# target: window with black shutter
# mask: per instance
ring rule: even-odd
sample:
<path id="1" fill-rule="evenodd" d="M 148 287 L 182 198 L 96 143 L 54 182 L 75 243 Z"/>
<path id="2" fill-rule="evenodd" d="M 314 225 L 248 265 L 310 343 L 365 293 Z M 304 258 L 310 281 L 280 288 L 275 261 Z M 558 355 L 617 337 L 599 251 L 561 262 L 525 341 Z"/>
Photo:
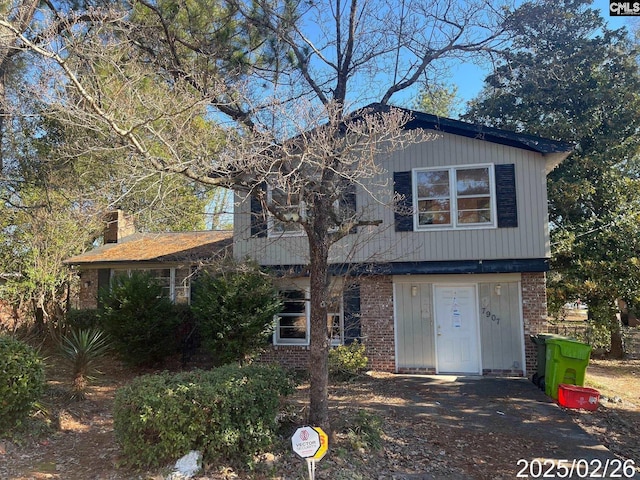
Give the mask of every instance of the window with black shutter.
<path id="1" fill-rule="evenodd" d="M 416 169 L 412 171 L 394 173 L 394 192 L 396 197 L 395 220 L 396 231 L 431 230 L 438 229 L 503 228 L 518 227 L 515 176 L 515 165 L 511 164 L 491 165 L 478 165 Z"/>

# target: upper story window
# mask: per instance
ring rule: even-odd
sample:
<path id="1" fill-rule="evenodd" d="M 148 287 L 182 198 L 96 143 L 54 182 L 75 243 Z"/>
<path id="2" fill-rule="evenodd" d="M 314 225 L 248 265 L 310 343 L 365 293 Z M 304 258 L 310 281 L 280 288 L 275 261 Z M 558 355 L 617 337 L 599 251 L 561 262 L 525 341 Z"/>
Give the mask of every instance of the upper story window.
<path id="1" fill-rule="evenodd" d="M 419 169 L 413 171 L 415 229 L 491 227 L 495 226 L 495 201 L 493 168 L 489 165 L 459 167 Z"/>
<path id="2" fill-rule="evenodd" d="M 304 216 L 304 204 L 300 200 L 300 195 L 296 193 L 293 194 L 277 188 L 269 188 L 268 193 L 268 202 L 278 213 L 285 221 L 282 220 L 272 215 L 269 215 L 268 226 L 269 236 L 282 236 L 303 235 L 304 231 L 301 225 L 295 221 Z"/>

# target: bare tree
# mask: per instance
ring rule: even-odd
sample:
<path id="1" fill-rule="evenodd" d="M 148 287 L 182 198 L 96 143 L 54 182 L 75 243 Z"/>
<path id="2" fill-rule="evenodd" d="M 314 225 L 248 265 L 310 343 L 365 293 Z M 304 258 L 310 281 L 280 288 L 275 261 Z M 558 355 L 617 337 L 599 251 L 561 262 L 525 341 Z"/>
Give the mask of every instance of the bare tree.
<path id="1" fill-rule="evenodd" d="M 410 119 L 407 114 L 387 106 L 395 94 L 411 88 L 442 60 L 488 52 L 500 45 L 505 6 L 483 1 L 428 0 L 324 0 L 318 1 L 260 0 L 256 2 L 230 0 L 214 9 L 204 2 L 186 2 L 179 10 L 164 3 L 141 0 L 103 14 L 111 20 L 100 24 L 86 23 L 80 15 L 68 17 L 67 35 L 28 35 L 8 21 L 0 20 L 0 30 L 14 37 L 13 44 L 41 56 L 42 83 L 34 85 L 33 94 L 41 95 L 55 117 L 91 131 L 91 135 L 77 139 L 78 150 L 117 148 L 132 166 L 182 174 L 204 184 L 223 186 L 257 196 L 273 217 L 286 224 L 297 224 L 304 230 L 308 244 L 311 292 L 310 423 L 328 428 L 327 356 L 330 344 L 326 324 L 330 249 L 356 225 L 372 225 L 376 221 L 343 207 L 354 185 L 376 197 L 377 191 L 370 181 L 381 174 L 380 156 L 416 141 L 417 132 L 404 129 Z M 304 202 L 304 216 L 292 208 Z M 262 185 L 281 194 L 268 196 Z M 359 107 L 376 101 L 372 108 Z"/>

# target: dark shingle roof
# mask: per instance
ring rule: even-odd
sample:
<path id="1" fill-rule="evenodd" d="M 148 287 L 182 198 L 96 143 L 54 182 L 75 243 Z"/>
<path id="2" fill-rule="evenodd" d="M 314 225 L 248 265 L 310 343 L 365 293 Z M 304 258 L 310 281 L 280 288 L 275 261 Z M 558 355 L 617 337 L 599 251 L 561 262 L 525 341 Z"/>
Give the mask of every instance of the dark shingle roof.
<path id="1" fill-rule="evenodd" d="M 537 152 L 542 154 L 569 153 L 574 150 L 575 144 L 563 141 L 559 141 L 527 134 L 466 122 L 410 110 L 402 108 L 379 104 L 371 104 L 353 113 L 351 118 L 355 119 L 364 114 L 371 112 L 388 112 L 392 107 L 407 113 L 413 118 L 407 123 L 405 128 L 409 129 L 422 128 L 458 135 Z"/>

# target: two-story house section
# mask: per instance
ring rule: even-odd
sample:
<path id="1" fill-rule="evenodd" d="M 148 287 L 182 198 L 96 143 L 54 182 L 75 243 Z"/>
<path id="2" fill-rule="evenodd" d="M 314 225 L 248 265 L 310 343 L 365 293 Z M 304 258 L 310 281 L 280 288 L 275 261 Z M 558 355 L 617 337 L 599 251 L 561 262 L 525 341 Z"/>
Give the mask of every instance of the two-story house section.
<path id="1" fill-rule="evenodd" d="M 372 369 L 395 372 L 525 375 L 535 367 L 535 349 L 528 336 L 546 329 L 546 278 L 550 255 L 546 175 L 573 151 L 571 144 L 415 112 L 407 128 L 421 128 L 434 133 L 433 138 L 410 145 L 381 159 L 384 172 L 370 181 L 385 190 L 371 196 L 372 189 L 357 186 L 353 200 L 358 211 L 365 212 L 372 225 L 358 228 L 333 246 L 330 253 L 338 294 L 329 300 L 328 327 L 335 343 L 352 341 L 356 337 L 366 344 Z M 303 367 L 307 365 L 309 334 L 308 278 L 302 273 L 309 257 L 303 231 L 269 217 L 250 196 L 237 195 L 234 234 L 234 256 L 239 259 L 250 257 L 262 265 L 286 275 L 279 279 L 285 300 L 284 312 L 275 319 L 273 347 L 263 358 Z"/>

